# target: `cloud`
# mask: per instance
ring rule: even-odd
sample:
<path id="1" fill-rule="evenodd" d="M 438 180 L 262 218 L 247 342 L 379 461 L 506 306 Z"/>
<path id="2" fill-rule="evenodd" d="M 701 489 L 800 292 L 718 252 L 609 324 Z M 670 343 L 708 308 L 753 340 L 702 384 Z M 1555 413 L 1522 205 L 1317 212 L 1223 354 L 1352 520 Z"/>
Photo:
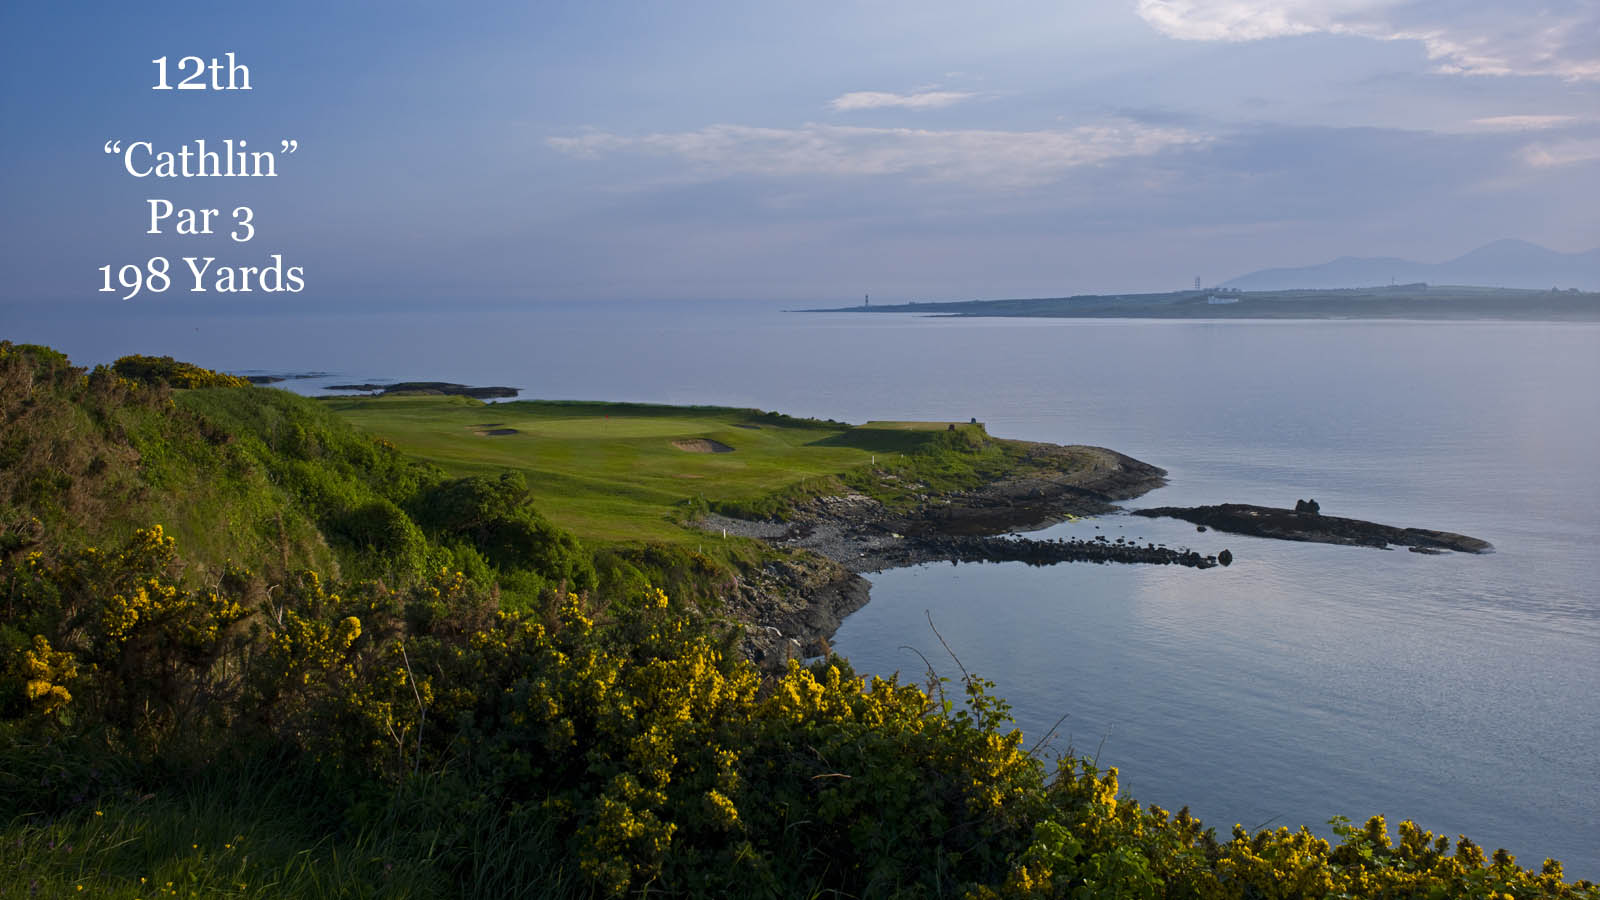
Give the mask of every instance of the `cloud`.
<path id="1" fill-rule="evenodd" d="M 1571 81 L 1600 80 L 1600 5 L 1590 0 L 1537 0 L 1515 4 L 1470 4 L 1455 0 L 1137 0 L 1137 13 L 1160 32 L 1178 39 L 1204 41 L 1245 41 L 1318 33 L 1351 35 L 1380 40 L 1420 41 L 1440 71 L 1454 74 L 1553 76 Z"/>
<path id="2" fill-rule="evenodd" d="M 639 153 L 679 158 L 712 177 L 730 174 L 769 176 L 906 176 L 936 181 L 971 182 L 1017 187 L 1051 182 L 1068 170 L 1128 157 L 1143 157 L 1208 143 L 1210 138 L 1182 128 L 1153 126 L 1127 120 L 1059 130 L 1040 131 L 936 130 L 861 127 L 813 124 L 791 129 L 719 124 L 692 131 L 630 136 L 601 132 L 546 139 L 552 149 L 582 159 L 617 153 Z"/>
<path id="3" fill-rule="evenodd" d="M 977 95 L 970 92 L 927 90 L 906 94 L 872 91 L 849 92 L 834 99 L 828 104 L 836 111 L 854 111 L 887 108 L 930 109 L 946 107 Z"/>
<path id="4" fill-rule="evenodd" d="M 1548 168 L 1600 160 L 1600 139 L 1576 139 L 1530 145 L 1522 149 L 1521 156 L 1526 163 L 1537 168 Z"/>
<path id="5" fill-rule="evenodd" d="M 1578 116 L 1568 115 L 1505 115 L 1479 118 L 1471 120 L 1471 124 L 1483 129 L 1495 131 L 1527 131 L 1544 130 L 1573 124 L 1579 121 Z"/>

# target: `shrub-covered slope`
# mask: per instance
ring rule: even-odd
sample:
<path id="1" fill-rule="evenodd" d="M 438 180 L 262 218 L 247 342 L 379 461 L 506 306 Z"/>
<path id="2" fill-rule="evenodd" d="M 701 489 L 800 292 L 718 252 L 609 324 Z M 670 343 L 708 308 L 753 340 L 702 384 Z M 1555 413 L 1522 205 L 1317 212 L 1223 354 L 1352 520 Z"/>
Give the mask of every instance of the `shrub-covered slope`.
<path id="1" fill-rule="evenodd" d="M 750 664 L 729 654 L 713 628 L 684 616 L 660 592 L 607 599 L 551 592 L 525 612 L 506 611 L 465 579 L 448 574 L 399 592 L 371 582 L 343 587 L 305 573 L 262 597 L 236 578 L 198 589 L 182 584 L 171 539 L 152 528 L 120 548 L 0 564 L 0 864 L 47 896 L 526 896 L 1118 898 L 1600 898 L 1593 885 L 1565 883 L 1556 862 L 1525 870 L 1511 856 L 1400 824 L 1397 842 L 1381 818 L 1340 829 L 1338 844 L 1290 828 L 1218 837 L 1186 813 L 1144 807 L 1119 794 L 1117 776 L 1068 757 L 1051 767 L 1030 752 L 981 678 L 913 685 L 858 678 L 838 659 L 764 679 Z M 286 810 L 280 783 L 300 784 L 308 801 Z"/>
<path id="2" fill-rule="evenodd" d="M 594 583 L 592 562 L 577 542 L 536 513 L 518 476 L 450 478 L 434 466 L 411 460 L 386 443 L 358 432 L 314 401 L 165 358 L 131 357 L 88 372 L 49 348 L 0 343 L 0 554 L 34 550 L 49 555 L 78 547 L 121 543 L 141 527 L 160 524 L 185 547 L 185 559 L 195 577 L 217 578 L 231 563 L 274 578 L 307 568 L 350 577 L 380 578 L 404 586 L 444 566 L 533 595 L 548 583 L 586 589 Z"/>

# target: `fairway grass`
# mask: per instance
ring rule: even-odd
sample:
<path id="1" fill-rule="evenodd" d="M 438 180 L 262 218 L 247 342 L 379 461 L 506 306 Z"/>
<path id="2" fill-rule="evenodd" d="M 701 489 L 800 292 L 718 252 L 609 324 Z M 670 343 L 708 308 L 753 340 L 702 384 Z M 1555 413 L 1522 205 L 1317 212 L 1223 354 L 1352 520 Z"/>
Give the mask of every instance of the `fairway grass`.
<path id="1" fill-rule="evenodd" d="M 839 475 L 872 464 L 876 457 L 916 451 L 951 426 L 947 423 L 869 423 L 863 426 L 792 418 L 745 409 L 578 402 L 524 401 L 488 404 L 460 397 L 405 396 L 326 399 L 325 404 L 352 424 L 456 475 L 495 474 L 510 469 L 525 474 L 538 510 L 585 541 L 613 543 L 660 541 L 681 544 L 705 541 L 705 535 L 682 524 L 697 497 L 710 503 L 754 500 L 810 480 Z M 727 446 L 732 452 L 692 452 L 679 447 Z M 958 425 L 960 431 L 978 430 L 980 426 Z"/>

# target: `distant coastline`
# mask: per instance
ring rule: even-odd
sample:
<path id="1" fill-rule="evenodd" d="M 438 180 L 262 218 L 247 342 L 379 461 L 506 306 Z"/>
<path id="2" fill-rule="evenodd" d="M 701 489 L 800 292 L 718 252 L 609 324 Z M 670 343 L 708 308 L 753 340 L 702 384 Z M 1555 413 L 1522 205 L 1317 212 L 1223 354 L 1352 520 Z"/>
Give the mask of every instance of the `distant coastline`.
<path id="1" fill-rule="evenodd" d="M 1574 290 L 1536 290 L 1464 286 L 1439 286 L 1420 283 L 1371 288 L 1244 291 L 1233 289 L 1190 290 L 1164 293 L 1090 295 L 1048 298 L 979 300 L 863 305 L 796 311 L 801 312 L 841 312 L 959 317 L 1138 318 L 1163 319 L 1372 319 L 1570 321 L 1600 321 L 1600 293 Z"/>

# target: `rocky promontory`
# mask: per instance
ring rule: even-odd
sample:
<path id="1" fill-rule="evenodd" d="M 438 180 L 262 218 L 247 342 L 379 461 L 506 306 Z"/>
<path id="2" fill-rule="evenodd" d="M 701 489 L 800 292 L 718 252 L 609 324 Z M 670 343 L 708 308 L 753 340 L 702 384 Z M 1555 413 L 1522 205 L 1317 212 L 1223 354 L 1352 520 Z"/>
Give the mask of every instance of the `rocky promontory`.
<path id="1" fill-rule="evenodd" d="M 1134 515 L 1149 517 L 1170 517 L 1227 532 L 1287 540 L 1385 548 L 1391 545 L 1404 546 L 1421 553 L 1452 551 L 1467 553 L 1485 553 L 1493 549 L 1489 542 L 1462 534 L 1425 529 L 1396 527 L 1351 518 L 1323 515 L 1315 501 L 1300 501 L 1293 510 L 1234 503 L 1183 508 L 1163 507 L 1132 511 Z"/>
<path id="2" fill-rule="evenodd" d="M 759 663 L 781 665 L 787 657 L 823 654 L 843 618 L 867 602 L 869 585 L 861 574 L 930 562 L 989 562 L 1020 561 L 1034 565 L 1081 562 L 1179 565 L 1202 569 L 1221 564 L 1217 555 L 1118 540 L 1036 540 L 1010 533 L 1041 528 L 1077 516 L 1101 514 L 1116 509 L 1115 502 L 1135 497 L 1164 484 L 1166 471 L 1105 448 L 1033 444 L 1018 472 L 969 490 L 929 494 L 911 509 L 890 507 L 867 494 L 852 492 L 814 497 L 795 506 L 784 521 L 758 521 L 711 514 L 700 518 L 700 528 L 762 540 L 779 549 L 809 551 L 743 576 L 731 604 L 748 623 L 744 652 Z"/>
<path id="3" fill-rule="evenodd" d="M 796 505 L 785 521 L 754 521 L 714 515 L 703 518 L 701 527 L 764 540 L 777 547 L 811 550 L 856 573 L 948 560 L 977 561 L 994 550 L 993 562 L 1057 556 L 1066 561 L 1062 548 L 1023 550 L 1028 544 L 1057 544 L 1016 538 L 992 546 L 979 539 L 1043 528 L 1073 517 L 1102 514 L 1117 509 L 1116 501 L 1133 498 L 1164 484 L 1166 471 L 1106 448 L 1036 444 L 1030 446 L 1024 470 L 968 490 L 929 494 L 910 509 L 893 509 L 869 495 L 854 492 L 816 497 Z M 1136 559 L 1130 546 L 1077 541 L 1085 545 L 1074 560 L 1097 554 L 1104 561 L 1149 562 L 1155 559 Z"/>

